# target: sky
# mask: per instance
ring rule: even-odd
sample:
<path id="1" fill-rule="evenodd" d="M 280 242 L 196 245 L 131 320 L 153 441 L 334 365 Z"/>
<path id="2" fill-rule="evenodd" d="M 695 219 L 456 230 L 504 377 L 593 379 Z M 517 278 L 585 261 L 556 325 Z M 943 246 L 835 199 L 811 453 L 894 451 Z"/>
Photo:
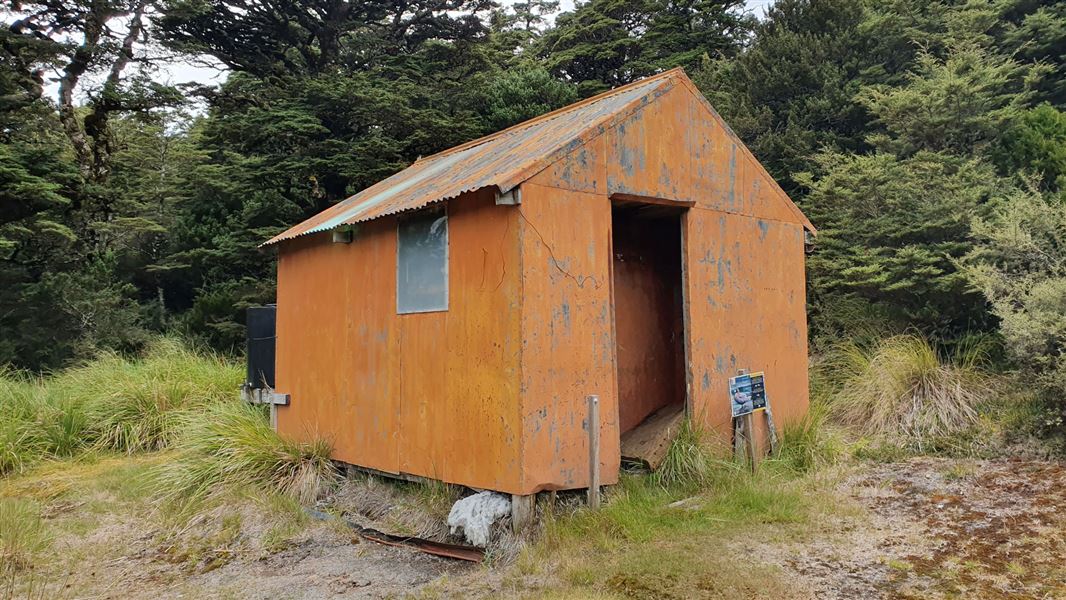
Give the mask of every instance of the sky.
<path id="1" fill-rule="evenodd" d="M 209 85 L 222 83 L 225 77 L 225 70 L 195 64 L 176 62 L 161 68 L 155 77 L 159 81 L 167 84 L 176 85 L 189 82 L 194 82 Z M 747 8 L 760 17 L 764 15 L 767 7 L 772 4 L 775 0 L 746 0 Z M 560 5 L 561 11 L 573 10 L 574 0 L 561 0 Z M 53 82 L 46 86 L 47 93 L 54 97 L 58 89 L 58 82 Z M 500 0 L 502 4 L 512 4 L 515 0 Z"/>

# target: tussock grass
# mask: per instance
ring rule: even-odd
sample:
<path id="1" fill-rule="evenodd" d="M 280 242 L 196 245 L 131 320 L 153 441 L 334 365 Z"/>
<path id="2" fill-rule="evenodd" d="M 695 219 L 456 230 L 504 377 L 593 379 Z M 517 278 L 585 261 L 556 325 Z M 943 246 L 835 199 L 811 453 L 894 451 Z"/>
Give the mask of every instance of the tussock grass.
<path id="1" fill-rule="evenodd" d="M 177 340 L 162 337 L 153 344 L 141 360 L 130 361 L 116 355 L 105 355 L 83 367 L 68 370 L 54 380 L 52 385 L 61 390 L 61 396 L 80 399 L 91 427 L 91 437 L 98 447 L 127 452 L 162 449 L 173 443 L 185 415 L 214 403 L 235 398 L 241 381 L 241 372 L 237 366 L 216 355 L 191 351 Z"/>
<path id="2" fill-rule="evenodd" d="M 241 380 L 240 367 L 216 355 L 191 351 L 175 339 L 161 338 L 151 345 L 143 357 L 131 360 L 114 354 L 105 354 L 94 360 L 49 377 L 38 377 L 10 371 L 0 371 L 0 474 L 19 472 L 40 460 L 70 457 L 92 450 L 113 450 L 127 453 L 165 448 L 174 442 L 182 415 L 235 396 Z"/>
<path id="3" fill-rule="evenodd" d="M 869 349 L 850 344 L 839 347 L 819 368 L 830 370 L 836 387 L 828 395 L 828 406 L 834 420 L 861 434 L 893 440 L 921 449 L 930 439 L 958 432 L 978 422 L 978 407 L 995 395 L 993 380 L 984 370 L 987 346 L 979 342 L 961 344 L 949 355 L 942 354 L 925 338 L 914 335 L 898 335 L 883 340 Z"/>
<path id="4" fill-rule="evenodd" d="M 38 507 L 33 503 L 22 499 L 12 498 L 0 498 L 0 569 L 15 571 L 32 566 L 36 556 L 48 547 L 51 541 L 47 529 L 42 521 Z"/>
<path id="5" fill-rule="evenodd" d="M 180 425 L 183 433 L 174 446 L 177 452 L 174 460 L 160 466 L 156 472 L 155 485 L 162 498 L 180 505 L 193 504 L 239 488 L 255 487 L 284 494 L 305 502 L 315 500 L 325 485 L 334 480 L 336 473 L 330 459 L 331 445 L 321 440 L 308 443 L 292 441 L 281 437 L 270 427 L 264 407 L 250 405 L 235 400 L 208 405 L 201 411 L 184 415 Z"/>
<path id="6" fill-rule="evenodd" d="M 687 417 L 681 424 L 662 464 L 651 476 L 654 482 L 666 488 L 689 490 L 695 490 L 705 487 L 713 481 L 715 474 L 723 468 L 722 457 L 727 455 L 724 448 L 713 449 L 708 443 L 708 437 L 702 427 Z"/>

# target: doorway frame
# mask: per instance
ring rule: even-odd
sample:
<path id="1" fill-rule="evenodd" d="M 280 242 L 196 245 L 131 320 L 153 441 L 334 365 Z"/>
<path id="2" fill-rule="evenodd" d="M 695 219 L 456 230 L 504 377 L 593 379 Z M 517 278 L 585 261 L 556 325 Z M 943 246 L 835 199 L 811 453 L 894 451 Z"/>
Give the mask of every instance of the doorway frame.
<path id="1" fill-rule="evenodd" d="M 615 408 L 614 422 L 619 423 L 618 434 L 620 439 L 622 435 L 620 418 L 622 401 L 619 381 L 618 341 L 615 284 L 614 212 L 616 207 L 630 205 L 657 207 L 670 212 L 676 212 L 679 229 L 679 242 L 681 302 L 682 340 L 681 359 L 684 363 L 683 402 L 683 411 L 685 418 L 693 419 L 692 406 L 692 391 L 693 375 L 691 363 L 692 351 L 689 284 L 687 261 L 688 257 L 689 217 L 690 212 L 696 205 L 696 201 L 685 201 L 653 196 L 617 192 L 609 195 L 610 207 L 612 215 L 608 240 L 610 252 L 609 270 L 611 318 L 611 333 L 614 346 L 612 350 L 615 369 L 615 384 L 618 396 Z"/>

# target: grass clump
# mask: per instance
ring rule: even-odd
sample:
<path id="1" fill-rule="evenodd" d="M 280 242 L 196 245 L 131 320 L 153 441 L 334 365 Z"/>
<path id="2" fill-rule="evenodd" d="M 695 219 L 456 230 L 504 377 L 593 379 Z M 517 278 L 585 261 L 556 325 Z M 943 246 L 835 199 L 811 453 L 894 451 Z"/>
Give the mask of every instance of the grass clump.
<path id="1" fill-rule="evenodd" d="M 710 437 L 705 430 L 698 422 L 686 418 L 681 424 L 662 464 L 650 476 L 652 482 L 664 488 L 681 492 L 694 492 L 709 487 L 723 474 L 734 470 L 735 465 L 723 458 L 729 456 L 729 450 L 710 444 Z"/>
<path id="2" fill-rule="evenodd" d="M 161 466 L 156 474 L 156 485 L 163 498 L 180 504 L 203 500 L 236 488 L 255 487 L 284 494 L 305 502 L 313 501 L 327 483 L 335 478 L 335 470 L 330 460 L 331 445 L 321 440 L 305 443 L 285 439 L 272 429 L 263 408 L 235 400 L 208 405 L 201 412 L 185 414 L 181 424 L 182 434 L 175 446 L 177 453 L 176 459 Z"/>
<path id="3" fill-rule="evenodd" d="M 983 369 L 985 352 L 981 344 L 964 344 L 949 355 L 943 355 L 925 338 L 914 335 L 899 335 L 884 339 L 867 350 L 851 343 L 840 347 L 822 367 L 832 370 L 836 379 L 834 389 L 827 395 L 828 407 L 834 419 L 856 432 L 882 439 L 898 440 L 903 445 L 920 449 L 931 439 L 956 433 L 976 423 L 979 417 L 979 406 L 994 397 L 992 380 Z"/>
<path id="4" fill-rule="evenodd" d="M 79 399 L 91 424 L 91 436 L 98 447 L 127 452 L 163 449 L 173 443 L 185 414 L 235 397 L 242 378 L 240 368 L 217 355 L 194 352 L 173 338 L 162 338 L 152 345 L 142 359 L 131 361 L 116 355 L 104 355 L 85 366 L 66 371 L 52 382 L 61 391 L 60 396 Z"/>
<path id="5" fill-rule="evenodd" d="M 92 450 L 112 450 L 128 453 L 165 448 L 175 440 L 183 414 L 236 396 L 242 375 L 238 366 L 215 355 L 195 352 L 173 339 L 163 338 L 153 343 L 141 358 L 130 359 L 114 354 L 105 354 L 92 361 L 51 376 L 41 377 L 10 371 L 0 371 L 0 474 L 16 473 L 41 460 L 70 457 Z"/>
<path id="6" fill-rule="evenodd" d="M 50 538 L 35 504 L 25 500 L 16 498 L 0 498 L 0 570 L 18 570 L 32 566 L 35 556 L 47 548 L 50 543 Z"/>

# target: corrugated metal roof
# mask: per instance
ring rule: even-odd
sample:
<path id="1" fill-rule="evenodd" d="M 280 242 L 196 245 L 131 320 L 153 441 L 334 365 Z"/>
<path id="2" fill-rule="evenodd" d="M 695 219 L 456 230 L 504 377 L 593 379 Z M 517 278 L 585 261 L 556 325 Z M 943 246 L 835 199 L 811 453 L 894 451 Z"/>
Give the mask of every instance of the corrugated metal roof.
<path id="1" fill-rule="evenodd" d="M 418 208 L 471 191 L 492 186 L 505 193 L 570 151 L 668 90 L 676 83 L 676 76 L 685 77 L 678 68 L 607 92 L 498 132 L 417 161 L 409 167 L 329 208 L 267 241 L 263 246 L 300 236 Z"/>

